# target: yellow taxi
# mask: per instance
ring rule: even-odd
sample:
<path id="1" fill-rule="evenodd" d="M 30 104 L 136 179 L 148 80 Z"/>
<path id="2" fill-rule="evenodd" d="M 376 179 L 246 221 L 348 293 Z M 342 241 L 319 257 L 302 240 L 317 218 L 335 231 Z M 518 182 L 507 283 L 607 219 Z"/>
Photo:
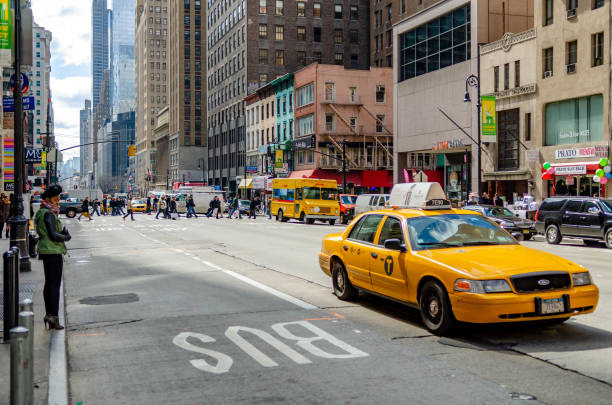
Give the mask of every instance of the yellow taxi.
<path id="1" fill-rule="evenodd" d="M 391 209 L 367 212 L 354 219 L 344 232 L 327 236 L 323 241 L 319 261 L 322 271 L 332 278 L 333 291 L 340 300 L 350 300 L 360 290 L 387 297 L 417 308 L 427 329 L 436 334 L 447 334 L 457 322 L 487 323 L 547 320 L 560 323 L 572 316 L 594 312 L 598 302 L 599 292 L 586 268 L 557 256 L 523 246 L 506 231 L 486 217 L 472 211 L 453 209 L 438 183 L 414 183 L 397 185 L 393 189 L 390 200 Z"/>
<path id="2" fill-rule="evenodd" d="M 135 212 L 145 212 L 146 210 L 146 203 L 144 200 L 138 199 L 132 199 L 131 202 L 132 211 Z"/>

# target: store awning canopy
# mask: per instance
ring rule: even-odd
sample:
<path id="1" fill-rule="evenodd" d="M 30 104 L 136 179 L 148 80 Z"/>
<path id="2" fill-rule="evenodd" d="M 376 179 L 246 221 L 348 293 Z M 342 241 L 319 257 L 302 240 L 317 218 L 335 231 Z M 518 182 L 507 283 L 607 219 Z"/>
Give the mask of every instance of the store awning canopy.
<path id="1" fill-rule="evenodd" d="M 302 170 L 298 171 L 292 171 L 290 174 L 289 178 L 293 179 L 312 178 L 316 178 L 312 176 L 314 175 L 315 170 Z"/>
<path id="2" fill-rule="evenodd" d="M 393 187 L 392 171 L 380 170 L 378 171 L 371 171 L 349 172 L 346 173 L 346 179 L 347 183 L 351 183 L 357 187 L 366 187 L 370 188 L 387 187 Z M 343 173 L 338 171 L 324 170 L 317 169 L 315 170 L 309 170 L 293 171 L 288 178 L 299 179 L 304 178 L 323 179 L 336 180 L 338 185 L 342 185 L 344 178 Z"/>
<path id="3" fill-rule="evenodd" d="M 554 163 L 550 163 L 552 168 L 553 167 L 557 168 L 560 167 L 565 167 L 582 166 L 586 166 L 587 170 L 592 171 L 592 170 L 596 170 L 600 168 L 600 162 L 598 161 L 592 161 L 590 162 L 580 162 Z"/>
<path id="4" fill-rule="evenodd" d="M 252 187 L 252 179 L 242 179 L 238 187 L 240 188 L 247 189 L 251 189 Z"/>

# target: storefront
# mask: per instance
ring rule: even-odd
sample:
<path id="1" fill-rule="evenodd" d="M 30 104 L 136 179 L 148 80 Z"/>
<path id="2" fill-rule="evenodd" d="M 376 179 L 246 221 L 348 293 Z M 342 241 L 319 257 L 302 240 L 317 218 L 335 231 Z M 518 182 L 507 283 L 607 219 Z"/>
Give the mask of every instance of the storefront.
<path id="1" fill-rule="evenodd" d="M 384 170 L 376 171 L 347 171 L 346 175 L 347 187 L 347 193 L 389 193 L 393 185 L 393 175 L 392 171 Z M 291 171 L 290 178 L 304 178 L 323 179 L 336 180 L 341 189 L 343 185 L 344 177 L 342 171 L 337 171 L 316 169 L 314 170 Z"/>
<path id="2" fill-rule="evenodd" d="M 590 162 L 556 163 L 550 163 L 553 173 L 548 181 L 548 195 L 553 196 L 606 196 L 606 186 L 593 180 L 597 170 L 601 168 L 599 161 L 592 161 Z"/>

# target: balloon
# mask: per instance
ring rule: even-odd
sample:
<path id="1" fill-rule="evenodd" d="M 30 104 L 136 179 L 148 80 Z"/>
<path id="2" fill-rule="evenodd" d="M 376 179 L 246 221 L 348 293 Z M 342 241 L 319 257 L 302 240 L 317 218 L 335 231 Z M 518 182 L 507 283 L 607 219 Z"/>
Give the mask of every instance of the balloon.
<path id="1" fill-rule="evenodd" d="M 596 182 L 600 182 L 600 180 L 601 180 L 599 176 L 595 175 L 593 177 L 593 181 Z"/>
<path id="2" fill-rule="evenodd" d="M 600 176 L 600 178 L 605 176 L 605 173 L 603 169 L 597 169 L 595 173 L 599 178 Z"/>
<path id="3" fill-rule="evenodd" d="M 551 175 L 553 175 L 555 173 L 555 169 L 556 168 L 552 167 L 548 169 L 547 172 L 548 173 Z"/>
<path id="4" fill-rule="evenodd" d="M 551 164 L 549 162 L 545 162 L 543 165 L 544 170 L 547 170 L 551 168 Z"/>
<path id="5" fill-rule="evenodd" d="M 612 166 L 610 165 L 606 165 L 608 166 L 605 166 L 603 170 L 604 170 L 605 173 L 609 173 L 612 172 Z"/>
<path id="6" fill-rule="evenodd" d="M 606 158 L 601 158 L 600 163 L 601 166 L 604 167 L 608 165 L 608 159 Z"/>
<path id="7" fill-rule="evenodd" d="M 612 173 L 606 173 L 606 178 L 611 179 L 612 177 Z"/>
<path id="8" fill-rule="evenodd" d="M 600 183 L 604 185 L 608 183 L 608 179 L 607 177 L 603 177 L 600 179 Z"/>
<path id="9" fill-rule="evenodd" d="M 543 172 L 545 173 L 542 173 L 542 179 L 545 180 L 549 180 L 551 178 L 551 174 L 547 172 Z"/>

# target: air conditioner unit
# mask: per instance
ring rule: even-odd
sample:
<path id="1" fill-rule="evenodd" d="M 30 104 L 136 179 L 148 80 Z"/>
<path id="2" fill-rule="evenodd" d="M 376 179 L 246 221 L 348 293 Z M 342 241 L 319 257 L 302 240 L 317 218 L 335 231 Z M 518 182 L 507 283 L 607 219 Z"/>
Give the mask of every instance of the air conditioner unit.
<path id="1" fill-rule="evenodd" d="M 545 71 L 543 76 L 544 78 L 548 78 L 553 76 L 553 71 Z"/>
<path id="2" fill-rule="evenodd" d="M 567 19 L 575 18 L 577 15 L 577 9 L 571 9 L 567 10 Z"/>
<path id="3" fill-rule="evenodd" d="M 576 73 L 576 64 L 574 63 L 570 64 L 568 64 L 566 65 L 567 73 L 570 74 Z"/>

